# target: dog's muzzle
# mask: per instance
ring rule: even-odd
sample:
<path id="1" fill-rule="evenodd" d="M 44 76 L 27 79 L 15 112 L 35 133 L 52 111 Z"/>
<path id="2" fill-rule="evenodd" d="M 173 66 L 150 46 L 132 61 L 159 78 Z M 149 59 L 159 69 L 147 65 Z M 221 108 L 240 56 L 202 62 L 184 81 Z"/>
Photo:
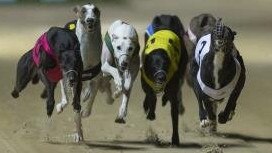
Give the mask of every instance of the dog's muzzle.
<path id="1" fill-rule="evenodd" d="M 129 64 L 128 60 L 129 62 L 129 55 L 127 54 L 122 54 L 117 61 L 119 69 L 121 69 L 119 70 L 123 72 L 128 69 Z M 119 59 L 120 60 L 123 59 L 120 63 Z"/>
<path id="2" fill-rule="evenodd" d="M 72 87 L 75 85 L 77 77 L 78 77 L 78 72 L 74 70 L 70 70 L 66 72 L 65 71 L 65 75 L 64 73 L 66 80 L 67 78 L 67 82 L 71 88 Z"/>
<path id="3" fill-rule="evenodd" d="M 157 93 L 162 92 L 162 89 L 163 91 L 167 81 L 167 76 L 165 71 L 161 70 L 157 72 L 154 74 L 154 87 L 156 91 L 155 92 Z"/>
<path id="4" fill-rule="evenodd" d="M 97 22 L 98 24 L 98 19 L 92 18 L 87 18 L 85 22 L 86 30 L 87 28 L 88 32 L 92 32 L 95 30 L 95 26 Z"/>

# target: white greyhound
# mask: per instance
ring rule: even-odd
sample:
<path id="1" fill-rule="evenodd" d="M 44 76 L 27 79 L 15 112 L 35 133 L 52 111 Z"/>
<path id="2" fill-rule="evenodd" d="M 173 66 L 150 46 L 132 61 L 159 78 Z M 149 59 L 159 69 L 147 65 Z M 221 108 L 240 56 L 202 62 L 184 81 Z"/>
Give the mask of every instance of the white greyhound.
<path id="1" fill-rule="evenodd" d="M 91 108 L 100 85 L 101 83 L 105 87 L 105 91 L 108 96 L 107 102 L 112 104 L 113 100 L 111 95 L 110 84 L 108 83 L 102 83 L 102 76 L 100 72 L 101 63 L 100 60 L 102 49 L 101 23 L 100 22 L 100 11 L 95 5 L 91 4 L 87 4 L 82 6 L 77 6 L 73 9 L 76 14 L 78 19 L 77 19 L 72 27 L 74 27 L 78 39 L 80 43 L 80 50 L 83 63 L 83 67 L 84 71 L 89 70 L 99 70 L 96 77 L 91 80 L 83 82 L 83 86 L 82 101 L 88 101 L 85 108 L 82 109 L 81 116 L 86 117 L 91 114 Z M 63 87 L 63 83 L 61 80 L 61 89 L 62 97 L 61 102 L 56 105 L 57 113 L 61 113 L 68 103 L 66 92 Z M 75 141 L 79 141 L 83 140 L 83 134 L 75 136 Z M 77 127 L 78 131 L 82 131 L 81 128 L 81 123 L 79 123 L 80 127 Z"/>
<path id="2" fill-rule="evenodd" d="M 134 27 L 120 20 L 116 20 L 110 27 L 105 36 L 102 53 L 101 59 L 102 65 L 101 69 L 104 77 L 112 76 L 117 89 L 114 94 L 114 98 L 116 98 L 122 94 L 122 103 L 119 109 L 119 113 L 115 121 L 117 123 L 125 123 L 125 118 L 127 114 L 127 110 L 128 104 L 129 99 L 133 83 L 137 76 L 139 70 L 140 62 L 139 52 L 140 48 L 137 33 Z"/>

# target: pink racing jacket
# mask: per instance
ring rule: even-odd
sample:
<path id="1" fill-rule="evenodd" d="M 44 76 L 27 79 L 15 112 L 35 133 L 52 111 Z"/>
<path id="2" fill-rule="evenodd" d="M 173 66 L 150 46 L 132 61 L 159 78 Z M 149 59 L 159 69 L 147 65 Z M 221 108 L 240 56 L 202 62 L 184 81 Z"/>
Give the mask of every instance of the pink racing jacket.
<path id="1" fill-rule="evenodd" d="M 46 33 L 44 33 L 37 41 L 33 49 L 32 50 L 32 54 L 33 60 L 36 66 L 38 67 L 40 63 L 40 59 L 39 54 L 42 50 L 43 51 L 50 57 L 55 60 L 57 64 L 56 65 L 54 68 L 48 69 L 47 69 L 45 73 L 49 81 L 56 83 L 57 82 L 61 79 L 62 79 L 62 75 L 59 64 L 58 60 L 54 51 L 50 46 L 48 41 L 47 38 Z"/>

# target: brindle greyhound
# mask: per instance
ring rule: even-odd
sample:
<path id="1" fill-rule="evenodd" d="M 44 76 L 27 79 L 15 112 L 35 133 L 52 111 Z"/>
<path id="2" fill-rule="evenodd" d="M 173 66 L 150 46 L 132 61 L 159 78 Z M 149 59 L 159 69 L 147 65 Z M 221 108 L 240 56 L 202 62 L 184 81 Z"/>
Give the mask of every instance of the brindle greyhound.
<path id="1" fill-rule="evenodd" d="M 65 27 L 75 32 L 77 36 L 80 43 L 80 51 L 83 62 L 84 73 L 82 77 L 84 81 L 83 86 L 82 101 L 87 102 L 81 113 L 82 117 L 88 117 L 91 113 L 92 108 L 95 97 L 98 91 L 106 92 L 106 99 L 107 103 L 112 104 L 114 100 L 113 100 L 109 82 L 104 80 L 101 74 L 101 63 L 100 59 L 102 51 L 102 40 L 101 31 L 100 14 L 100 10 L 94 5 L 90 3 L 82 6 L 77 6 L 73 9 L 76 14 L 78 19 L 67 24 Z M 62 113 L 63 108 L 67 105 L 67 101 L 65 93 L 66 92 L 62 92 L 62 100 L 57 106 L 57 111 Z M 87 75 L 85 76 L 85 72 Z"/>
<path id="2" fill-rule="evenodd" d="M 214 132 L 217 130 L 216 111 L 218 102 L 222 101 L 226 98 L 228 98 L 228 101 L 224 110 L 218 114 L 218 123 L 224 124 L 228 121 L 231 120 L 234 114 L 237 100 L 244 86 L 245 81 L 246 77 L 245 72 L 245 68 L 242 57 L 240 55 L 234 44 L 234 37 L 236 33 L 222 23 L 221 19 L 218 19 L 215 24 L 205 24 L 208 25 L 204 27 L 200 27 L 198 34 L 191 34 L 195 35 L 196 48 L 191 59 L 190 68 L 190 75 L 192 82 L 192 86 L 197 98 L 199 106 L 199 110 L 200 126 L 204 128 L 207 126 L 210 132 Z"/>

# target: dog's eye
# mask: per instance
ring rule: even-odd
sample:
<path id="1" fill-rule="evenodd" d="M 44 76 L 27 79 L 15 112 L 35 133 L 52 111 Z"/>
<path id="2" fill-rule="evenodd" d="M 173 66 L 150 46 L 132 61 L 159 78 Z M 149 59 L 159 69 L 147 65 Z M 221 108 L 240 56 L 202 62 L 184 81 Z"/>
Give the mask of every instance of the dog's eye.
<path id="1" fill-rule="evenodd" d="M 81 11 L 82 14 L 85 14 L 86 13 L 86 9 L 84 7 Z"/>
<path id="2" fill-rule="evenodd" d="M 133 51 L 133 47 L 129 47 L 128 50 L 129 51 Z"/>
<path id="3" fill-rule="evenodd" d="M 172 44 L 173 44 L 173 40 L 171 39 L 169 39 L 169 43 Z"/>
<path id="4" fill-rule="evenodd" d="M 151 41 L 151 44 L 155 43 L 155 39 L 154 37 Z"/>
<path id="5" fill-rule="evenodd" d="M 121 46 L 117 46 L 117 49 L 120 50 L 121 50 Z"/>

